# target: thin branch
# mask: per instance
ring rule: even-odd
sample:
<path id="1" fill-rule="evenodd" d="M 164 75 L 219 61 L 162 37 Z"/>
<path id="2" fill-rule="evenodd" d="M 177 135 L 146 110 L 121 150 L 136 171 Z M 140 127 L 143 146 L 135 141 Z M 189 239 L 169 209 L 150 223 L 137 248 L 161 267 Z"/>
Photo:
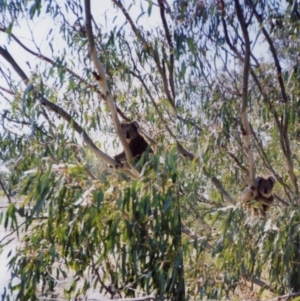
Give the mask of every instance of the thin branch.
<path id="1" fill-rule="evenodd" d="M 168 83 L 166 76 L 164 73 L 162 66 L 160 65 L 160 61 L 158 55 L 154 50 L 150 43 L 145 40 L 140 31 L 135 25 L 133 21 L 123 5 L 120 0 L 112 0 L 115 5 L 121 9 L 126 19 L 129 23 L 130 24 L 133 31 L 136 36 L 142 43 L 144 47 L 149 50 L 149 51 L 155 62 L 162 79 L 165 93 L 166 93 L 167 99 L 173 108 L 174 110 L 175 108 L 175 101 L 172 97 L 169 90 Z"/>
<path id="2" fill-rule="evenodd" d="M 261 143 L 254 130 L 252 127 L 253 126 L 250 126 L 252 137 L 253 137 L 255 142 L 256 148 L 258 151 L 267 168 L 269 169 L 276 179 L 283 187 L 288 198 L 291 200 L 290 193 L 292 192 L 290 187 L 284 182 L 282 177 L 275 171 L 270 162 L 267 156 L 267 155 L 261 145 Z"/>
<path id="3" fill-rule="evenodd" d="M 27 78 L 26 74 L 23 71 L 18 65 L 8 51 L 4 48 L 0 46 L 0 55 L 2 55 L 12 66 L 17 73 L 25 83 L 27 86 L 29 82 L 28 76 Z"/>
<path id="4" fill-rule="evenodd" d="M 18 235 L 18 231 L 25 223 L 26 225 L 26 221 L 23 222 L 16 227 L 16 229 L 15 229 L 11 232 L 3 237 L 2 238 L 0 241 L 0 245 L 2 244 L 4 240 L 16 232 L 17 232 Z M 12 241 L 14 239 L 13 237 Z"/>
<path id="5" fill-rule="evenodd" d="M 131 74 L 135 77 L 141 82 L 149 97 L 155 109 L 158 114 L 160 119 L 168 132 L 174 139 L 177 139 L 176 135 L 174 134 L 168 126 L 166 121 L 164 120 L 163 116 L 158 107 L 152 95 L 143 78 L 138 74 L 134 72 L 129 70 L 130 74 Z"/>
<path id="6" fill-rule="evenodd" d="M 176 117 L 176 118 L 180 120 L 186 124 L 190 124 L 194 127 L 200 132 L 201 132 L 204 130 L 196 124 L 193 120 L 184 118 L 177 114 Z"/>
<path id="7" fill-rule="evenodd" d="M 261 84 L 257 76 L 250 66 L 250 73 L 260 92 L 263 97 L 264 102 L 267 104 L 270 110 L 274 117 L 277 128 L 278 128 L 280 145 L 287 163 L 288 172 L 295 192 L 298 191 L 297 187 L 297 182 L 294 175 L 292 163 L 290 154 L 286 148 L 287 145 L 289 149 L 289 142 L 287 132 L 285 135 L 286 128 L 284 129 L 281 123 L 277 112 L 274 106 L 270 100 L 264 88 Z M 222 19 L 222 23 L 224 31 L 224 34 L 226 42 L 230 48 L 236 55 L 242 63 L 244 59 L 235 46 L 231 42 L 228 33 L 227 26 L 223 15 Z M 223 3 L 224 4 L 223 0 L 221 0 Z M 287 120 L 284 121 L 287 122 Z"/>
<path id="8" fill-rule="evenodd" d="M 36 57 L 51 64 L 53 66 L 58 66 L 56 62 L 44 55 L 39 52 L 39 53 L 33 51 L 23 44 L 15 35 L 11 33 L 10 35 L 15 41 L 17 43 L 26 51 Z M 100 91 L 96 89 L 96 87 L 88 82 L 83 78 L 77 74 L 72 70 L 69 68 L 65 66 L 61 66 L 63 70 L 67 71 L 69 73 L 92 90 L 93 90 L 104 99 L 103 95 Z M 121 110 L 118 106 L 116 106 L 118 114 L 126 121 L 130 121 L 130 120 Z M 4 27 L 0 27 L 0 31 L 6 32 L 6 28 Z M 5 89 L 0 87 L 0 89 Z"/>
<path id="9" fill-rule="evenodd" d="M 232 152 L 228 151 L 227 152 L 227 153 L 235 162 L 242 171 L 249 176 L 249 170 L 244 166 L 243 165 L 240 161 Z"/>
<path id="10" fill-rule="evenodd" d="M 43 96 L 38 93 L 40 98 L 40 103 L 61 117 L 66 121 L 67 121 L 71 128 L 72 128 L 79 134 L 80 134 L 83 140 L 87 146 L 97 157 L 105 162 L 110 165 L 114 166 L 119 167 L 120 163 L 115 160 L 99 149 L 93 142 L 89 136 L 86 132 L 72 117 L 72 116 L 63 109 L 57 105 L 53 103 L 48 100 Z M 28 85 L 29 84 L 29 79 L 23 71 L 18 65 L 8 52 L 8 51 L 0 46 L 0 54 L 10 63 L 13 68 L 19 75 L 27 86 L 27 94 L 30 90 L 34 89 L 32 85 Z M 123 169 L 129 169 L 126 165 Z"/>
<path id="11" fill-rule="evenodd" d="M 287 300 L 295 297 L 300 296 L 300 292 L 294 292 L 296 293 L 292 293 L 284 295 L 278 296 L 274 298 L 267 300 L 270 301 L 278 301 Z"/>
<path id="12" fill-rule="evenodd" d="M 0 86 L 0 90 L 1 90 L 9 94 L 14 95 L 16 94 L 12 91 Z"/>
<path id="13" fill-rule="evenodd" d="M 169 70 L 169 75 L 170 73 L 169 82 L 173 98 L 174 99 L 175 99 L 175 95 L 174 80 L 173 75 L 174 77 L 174 49 L 172 37 L 170 33 L 168 25 L 166 21 L 165 14 L 165 8 L 166 2 L 163 0 L 158 0 L 159 5 L 160 9 L 160 13 L 166 37 L 168 42 L 169 48 L 169 63 L 170 61 Z"/>
<path id="14" fill-rule="evenodd" d="M 282 95 L 282 98 L 284 103 L 288 102 L 288 98 L 286 93 L 284 84 L 282 76 L 282 70 L 277 54 L 275 47 L 271 38 L 267 31 L 263 25 L 263 21 L 261 17 L 258 13 L 255 7 L 253 9 L 255 16 L 260 24 L 260 27 L 269 45 L 274 61 L 277 72 L 277 76 L 281 91 Z M 252 1 L 250 0 L 250 4 Z"/>
<path id="15" fill-rule="evenodd" d="M 95 261 L 94 263 L 94 258 L 95 257 L 91 256 L 92 267 L 94 272 L 95 272 L 98 280 L 101 285 L 107 292 L 111 294 L 112 298 L 114 295 L 114 291 L 112 291 L 109 287 L 108 288 L 102 280 L 100 275 L 99 270 L 96 266 Z"/>
<path id="16" fill-rule="evenodd" d="M 210 179 L 221 195 L 224 198 L 225 202 L 235 205 L 237 203 L 236 202 L 226 191 L 221 183 L 215 176 L 211 176 L 205 167 L 202 167 L 202 171 L 204 175 Z M 177 141 L 177 149 L 180 154 L 185 158 L 187 158 L 192 161 L 195 158 L 193 154 L 188 151 L 181 145 L 179 141 Z"/>
<path id="17" fill-rule="evenodd" d="M 7 192 L 5 187 L 0 178 L 0 185 L 5 194 L 7 198 L 9 203 L 11 203 L 12 202 L 10 196 L 11 195 Z"/>
<path id="18" fill-rule="evenodd" d="M 181 223 L 181 229 L 182 233 L 186 234 L 188 236 L 198 243 L 203 243 L 204 241 L 204 246 L 208 249 L 212 249 L 212 246 L 206 241 L 207 237 L 202 237 L 197 234 L 190 229 L 188 227 Z"/>
<path id="19" fill-rule="evenodd" d="M 246 151 L 248 155 L 249 171 L 249 176 L 252 186 L 256 187 L 257 185 L 255 179 L 255 165 L 253 153 L 251 147 L 250 132 L 250 128 L 248 120 L 247 110 L 248 98 L 248 82 L 250 66 L 250 56 L 251 52 L 249 35 L 242 9 L 240 5 L 239 0 L 235 0 L 235 6 L 237 14 L 238 19 L 242 30 L 245 46 L 245 52 L 243 72 L 243 87 L 242 92 L 241 117 L 243 126 L 242 131 L 245 147 Z"/>
<path id="20" fill-rule="evenodd" d="M 263 21 L 261 17 L 256 10 L 254 6 L 253 10 L 256 17 L 261 26 L 260 27 L 269 45 L 274 61 L 277 72 L 277 76 L 281 91 L 282 99 L 286 107 L 287 106 L 288 100 L 282 76 L 282 70 L 277 54 L 275 47 L 271 38 L 267 31 L 263 25 Z M 297 179 L 294 172 L 292 159 L 291 156 L 290 142 L 288 136 L 288 120 L 286 116 L 285 117 L 283 125 L 283 134 L 285 145 L 285 155 L 288 173 L 294 190 L 294 194 L 297 199 L 299 195 L 299 190 L 298 186 Z"/>

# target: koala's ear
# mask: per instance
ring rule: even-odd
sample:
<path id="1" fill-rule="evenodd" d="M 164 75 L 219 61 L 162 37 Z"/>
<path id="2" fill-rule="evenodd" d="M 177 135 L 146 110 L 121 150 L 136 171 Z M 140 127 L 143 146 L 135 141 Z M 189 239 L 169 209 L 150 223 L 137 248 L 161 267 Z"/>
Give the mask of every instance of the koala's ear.
<path id="1" fill-rule="evenodd" d="M 276 180 L 273 176 L 271 176 L 267 179 L 271 181 L 273 185 L 275 184 Z"/>
<path id="2" fill-rule="evenodd" d="M 263 178 L 259 176 L 257 177 L 256 178 L 256 183 L 258 184 L 262 179 Z"/>
<path id="3" fill-rule="evenodd" d="M 132 124 L 137 131 L 139 129 L 139 125 L 138 122 L 134 121 L 133 123 L 132 121 Z"/>

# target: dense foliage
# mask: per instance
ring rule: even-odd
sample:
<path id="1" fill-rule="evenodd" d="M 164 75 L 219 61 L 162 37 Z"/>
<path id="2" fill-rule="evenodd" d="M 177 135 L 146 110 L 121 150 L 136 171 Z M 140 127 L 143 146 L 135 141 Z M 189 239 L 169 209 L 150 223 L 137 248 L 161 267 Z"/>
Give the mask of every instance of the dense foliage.
<path id="1" fill-rule="evenodd" d="M 299 182 L 299 64 L 298 60 L 300 19 L 297 2 L 220 0 L 210 1 L 132 1 L 111 0 L 102 5 L 74 0 L 49 1 L 2 1 L 0 23 L 0 93 L 1 101 L 0 160 L 10 172 L 1 174 L 0 183 L 8 206 L 2 222 L 6 228 L 20 235 L 21 242 L 14 255 L 9 256 L 10 275 L 15 281 L 10 286 L 17 300 L 36 300 L 42 295 L 51 296 L 63 279 L 67 279 L 64 294 L 66 298 L 87 295 L 92 291 L 98 291 L 112 298 L 145 297 L 160 300 L 176 300 L 271 297 L 277 295 L 300 293 Z M 145 154 L 139 162 L 128 167 L 109 168 L 112 158 L 124 146 L 118 130 L 118 121 L 138 121 L 143 130 L 154 140 L 154 154 Z M 265 218 L 254 216 L 252 210 L 245 210 L 240 201 L 243 189 L 253 183 L 255 176 L 272 174 L 277 179 L 274 191 L 275 201 Z M 1 240 L 3 247 L 11 241 Z M 2 299 L 9 299 L 7 291 Z"/>

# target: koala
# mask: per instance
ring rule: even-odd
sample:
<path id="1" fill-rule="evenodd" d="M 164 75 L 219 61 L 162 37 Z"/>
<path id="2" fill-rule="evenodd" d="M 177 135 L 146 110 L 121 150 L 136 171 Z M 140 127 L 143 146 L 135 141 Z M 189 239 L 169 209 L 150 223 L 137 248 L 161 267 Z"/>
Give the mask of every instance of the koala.
<path id="1" fill-rule="evenodd" d="M 258 194 L 255 200 L 259 201 L 262 205 L 262 212 L 261 212 L 263 216 L 266 216 L 266 212 L 268 211 L 274 200 L 274 197 L 272 191 L 274 187 L 276 181 L 274 177 L 273 176 L 269 176 L 268 178 L 261 177 L 257 177 L 256 179 L 257 183 L 257 188 Z"/>
<path id="2" fill-rule="evenodd" d="M 262 209 L 260 209 L 254 208 L 254 212 L 255 216 L 259 216 L 259 211 L 263 217 L 265 217 L 267 212 L 272 204 L 274 200 L 274 197 L 272 191 L 275 184 L 275 178 L 272 176 L 267 177 L 267 178 L 259 176 L 256 179 L 257 187 L 257 191 L 258 195 L 254 198 L 254 195 L 255 187 L 251 186 L 246 188 L 243 193 L 242 198 L 242 203 L 243 201 L 245 209 L 250 209 L 249 201 L 254 200 L 258 201 L 262 205 Z"/>
<path id="3" fill-rule="evenodd" d="M 122 132 L 128 144 L 132 154 L 135 163 L 137 163 L 140 159 L 142 155 L 147 149 L 149 153 L 153 152 L 149 145 L 142 135 L 140 135 L 138 131 L 139 127 L 139 124 L 135 121 L 131 122 L 125 122 L 121 123 L 121 126 Z M 126 155 L 124 151 L 122 151 L 122 152 L 114 156 L 115 160 L 116 160 L 121 163 L 121 164 L 126 162 Z"/>

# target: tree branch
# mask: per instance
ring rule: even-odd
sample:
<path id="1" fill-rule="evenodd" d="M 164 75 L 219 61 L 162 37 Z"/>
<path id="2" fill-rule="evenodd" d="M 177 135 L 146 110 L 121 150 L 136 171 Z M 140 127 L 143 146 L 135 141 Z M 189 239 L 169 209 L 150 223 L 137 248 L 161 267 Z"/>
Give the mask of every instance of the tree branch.
<path id="1" fill-rule="evenodd" d="M 40 98 L 40 103 L 61 117 L 79 134 L 80 134 L 83 140 L 87 146 L 97 157 L 105 162 L 110 165 L 118 167 L 120 164 L 115 160 L 99 149 L 93 142 L 89 136 L 83 128 L 74 120 L 70 114 L 60 107 L 46 99 L 46 98 L 38 93 L 38 95 Z M 11 56 L 8 51 L 0 46 L 0 54 L 10 63 L 13 68 L 19 75 L 22 79 L 24 83 L 28 85 L 27 88 L 27 93 L 34 88 L 30 83 L 29 85 L 29 79 L 23 71 Z M 129 169 L 126 165 L 124 169 Z"/>
<path id="2" fill-rule="evenodd" d="M 282 70 L 277 54 L 275 47 L 271 38 L 267 31 L 263 25 L 263 21 L 261 17 L 258 13 L 255 7 L 253 9 L 255 15 L 257 19 L 260 24 L 260 27 L 269 45 L 274 61 L 277 72 L 277 76 L 281 91 L 282 98 L 285 105 L 287 107 L 288 100 L 282 76 Z M 290 143 L 288 135 L 288 119 L 285 115 L 283 126 L 283 133 L 285 150 L 285 154 L 287 169 L 294 191 L 294 195 L 298 200 L 299 194 L 299 190 L 297 180 L 293 168 L 293 164 L 292 160 L 291 155 Z M 251 5 L 252 1 L 250 0 Z"/>
<path id="3" fill-rule="evenodd" d="M 290 153 L 286 148 L 287 145 L 289 150 L 289 142 L 287 133 L 285 134 L 287 127 L 283 128 L 279 119 L 278 113 L 276 111 L 275 107 L 269 99 L 267 94 L 264 88 L 259 81 L 258 77 L 250 66 L 250 73 L 260 92 L 263 97 L 264 102 L 267 104 L 270 110 L 274 117 L 276 125 L 279 131 L 279 139 L 282 150 L 287 163 L 287 167 L 289 176 L 294 189 L 294 193 L 298 195 L 298 187 L 296 178 L 293 171 L 293 167 Z M 244 59 L 233 44 L 232 44 L 228 35 L 227 26 L 223 15 L 222 21 L 224 32 L 226 42 L 230 48 L 236 55 L 242 63 Z M 224 5 L 223 0 L 221 0 L 223 4 Z M 284 121 L 287 122 L 287 119 Z"/>
<path id="4" fill-rule="evenodd" d="M 248 31 L 242 9 L 240 5 L 239 0 L 235 0 L 235 6 L 237 14 L 238 19 L 242 30 L 245 46 L 245 54 L 243 72 L 243 81 L 242 96 L 241 113 L 242 125 L 243 123 L 242 133 L 244 141 L 246 151 L 248 155 L 249 171 L 250 182 L 253 187 L 257 186 L 255 179 L 255 165 L 253 153 L 251 148 L 250 133 L 250 128 L 248 120 L 247 112 L 248 96 L 248 82 L 250 66 L 250 56 L 251 52 L 250 47 L 250 41 Z"/>
<path id="5" fill-rule="evenodd" d="M 221 183 L 215 176 L 211 176 L 204 166 L 203 168 L 202 166 L 202 171 L 206 177 L 210 178 L 210 179 L 219 192 L 224 198 L 225 202 L 235 205 L 237 203 L 236 202 L 226 191 Z M 180 154 L 184 157 L 187 158 L 192 161 L 195 158 L 193 154 L 188 151 L 181 145 L 179 141 L 177 141 L 177 149 Z"/>
<path id="6" fill-rule="evenodd" d="M 168 42 L 169 48 L 169 63 L 170 61 L 169 68 L 169 73 L 170 77 L 169 78 L 169 82 L 173 98 L 174 100 L 175 98 L 175 92 L 173 74 L 174 76 L 174 49 L 172 37 L 170 33 L 168 25 L 166 21 L 165 14 L 165 6 L 166 2 L 163 0 L 158 0 L 159 5 L 160 9 L 160 13 L 166 37 Z"/>
<path id="7" fill-rule="evenodd" d="M 44 55 L 33 51 L 24 45 L 15 35 L 11 33 L 10 35 L 15 41 L 18 44 L 26 51 L 36 57 L 51 64 L 52 66 L 56 66 L 58 67 L 56 62 Z M 73 76 L 92 90 L 95 90 L 95 86 L 91 84 L 72 70 L 66 66 L 62 66 L 62 69 L 68 72 Z M 116 106 L 118 114 L 126 121 L 130 121 L 131 120 L 127 117 L 125 115 L 118 106 Z M 104 99 L 103 95 L 102 94 L 99 90 L 94 91 Z M 6 28 L 2 27 L 0 27 L 0 31 L 5 32 L 6 32 Z"/>
<path id="8" fill-rule="evenodd" d="M 175 101 L 173 97 L 171 96 L 168 85 L 168 82 L 162 66 L 160 64 L 159 58 L 157 54 L 154 50 L 150 43 L 145 40 L 140 31 L 135 25 L 130 16 L 123 5 L 119 0 L 112 0 L 115 5 L 121 9 L 126 19 L 129 23 L 130 24 L 133 31 L 136 36 L 142 43 L 145 48 L 148 49 L 155 62 L 162 79 L 165 93 L 166 93 L 167 99 L 173 108 L 174 110 L 175 108 Z"/>
<path id="9" fill-rule="evenodd" d="M 86 30 L 90 48 L 90 55 L 98 72 L 98 76 L 97 80 L 100 87 L 102 91 L 104 98 L 110 109 L 114 126 L 119 139 L 120 139 L 122 145 L 127 159 L 127 164 L 131 167 L 132 158 L 132 154 L 128 144 L 123 134 L 120 123 L 118 117 L 116 107 L 109 90 L 107 84 L 104 68 L 97 55 L 94 40 L 91 22 L 92 18 L 90 8 L 90 0 L 84 0 L 85 8 Z M 132 168 L 133 174 L 138 177 L 139 173 Z"/>

